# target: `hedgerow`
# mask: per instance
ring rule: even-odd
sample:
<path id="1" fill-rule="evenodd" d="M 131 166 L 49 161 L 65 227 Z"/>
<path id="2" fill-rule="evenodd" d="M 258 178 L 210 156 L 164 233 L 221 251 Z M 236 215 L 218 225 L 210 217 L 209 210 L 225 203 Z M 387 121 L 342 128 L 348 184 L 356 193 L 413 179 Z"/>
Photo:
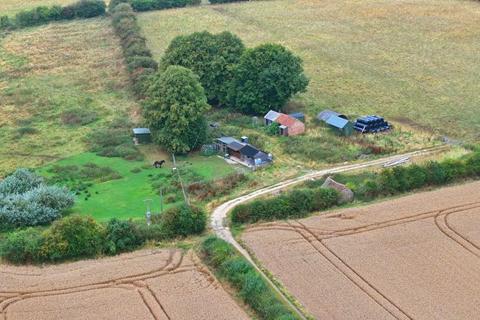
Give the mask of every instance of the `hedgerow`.
<path id="1" fill-rule="evenodd" d="M 246 204 L 242 204 L 234 208 L 231 215 L 232 222 L 237 224 L 248 223 L 252 223 L 260 221 L 268 221 L 291 218 L 300 218 L 305 216 L 309 213 L 314 211 L 323 210 L 330 208 L 337 204 L 339 200 L 339 194 L 335 189 L 321 188 L 309 189 L 305 188 L 296 190 L 277 196 L 271 198 L 255 200 Z"/>
<path id="2" fill-rule="evenodd" d="M 112 8 L 112 24 L 118 37 L 119 37 L 127 67 L 129 72 L 133 90 L 138 98 L 144 98 L 148 87 L 150 76 L 154 74 L 158 68 L 157 62 L 152 57 L 152 55 L 146 44 L 146 40 L 141 34 L 134 11 L 129 3 L 123 2 Z"/>
<path id="3" fill-rule="evenodd" d="M 221 279 L 225 279 L 233 287 L 237 290 L 239 297 L 255 311 L 260 319 L 271 319 L 280 320 L 297 319 L 293 312 L 283 305 L 277 296 L 262 277 L 246 259 L 236 252 L 234 248 L 226 242 L 218 238 L 212 236 L 203 241 L 201 248 L 201 256 L 205 263 L 214 270 L 217 276 Z"/>
<path id="4" fill-rule="evenodd" d="M 381 196 L 393 195 L 406 192 L 425 187 L 444 185 L 469 178 L 476 178 L 480 177 L 480 152 L 476 151 L 459 159 L 446 159 L 442 161 L 430 161 L 422 165 L 418 165 L 414 164 L 406 167 L 397 167 L 383 170 L 378 174 L 366 179 L 359 183 L 352 185 L 357 197 L 369 199 Z M 350 179 L 347 175 L 346 179 Z"/>
<path id="5" fill-rule="evenodd" d="M 101 255 L 114 255 L 123 252 L 135 250 L 144 244 L 147 240 L 159 241 L 199 234 L 206 229 L 206 215 L 202 210 L 194 207 L 189 207 L 185 205 L 177 208 L 172 208 L 159 215 L 152 218 L 153 224 L 149 226 L 143 223 L 113 219 L 104 224 L 98 222 L 89 216 L 72 215 L 56 221 L 48 228 L 44 230 L 31 228 L 9 233 L 0 245 L 0 256 L 7 261 L 18 264 L 31 263 L 56 262 L 72 259 L 95 257 Z"/>
<path id="6" fill-rule="evenodd" d="M 0 17 L 0 29 L 11 29 L 42 25 L 54 21 L 76 19 L 74 18 L 83 19 L 100 16 L 105 14 L 106 5 L 103 0 L 81 0 L 77 2 L 63 7 L 57 5 L 49 6 L 41 6 L 19 12 L 12 18 L 5 16 Z"/>

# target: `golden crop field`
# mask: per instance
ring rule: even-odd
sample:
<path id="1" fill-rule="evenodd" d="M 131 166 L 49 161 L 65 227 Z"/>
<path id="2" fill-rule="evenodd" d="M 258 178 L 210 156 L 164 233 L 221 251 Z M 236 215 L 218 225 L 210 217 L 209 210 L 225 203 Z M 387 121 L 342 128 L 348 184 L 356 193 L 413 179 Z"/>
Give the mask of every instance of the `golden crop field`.
<path id="1" fill-rule="evenodd" d="M 277 0 L 212 6 L 152 12 L 141 14 L 139 20 L 155 56 L 159 59 L 171 40 L 177 35 L 206 30 L 213 32 L 230 31 L 240 36 L 249 47 L 266 42 L 273 42 L 285 45 L 303 58 L 307 74 L 312 79 L 308 91 L 299 98 L 307 107 L 307 114 L 312 116 L 328 106 L 353 116 L 372 113 L 378 113 L 394 121 L 442 135 L 447 135 L 471 141 L 480 139 L 480 115 L 478 111 L 480 92 L 480 5 L 479 1 L 436 0 L 400 1 L 382 0 L 340 1 L 316 0 Z"/>
<path id="2" fill-rule="evenodd" d="M 12 15 L 22 10 L 26 9 L 30 9 L 37 6 L 63 5 L 72 3 L 76 0 L 0 0 L 0 16 L 7 15 Z"/>

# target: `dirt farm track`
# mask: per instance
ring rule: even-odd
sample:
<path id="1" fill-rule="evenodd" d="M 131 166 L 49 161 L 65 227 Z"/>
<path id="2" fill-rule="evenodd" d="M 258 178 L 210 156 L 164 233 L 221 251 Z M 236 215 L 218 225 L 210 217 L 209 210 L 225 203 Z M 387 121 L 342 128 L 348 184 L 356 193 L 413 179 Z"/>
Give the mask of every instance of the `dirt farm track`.
<path id="1" fill-rule="evenodd" d="M 157 320 L 182 319 L 249 319 L 242 310 L 213 278 L 192 252 L 184 253 L 179 250 L 143 250 L 113 258 L 77 262 L 42 268 L 30 267 L 13 267 L 0 265 L 0 320 L 20 319 L 24 320 L 35 319 L 152 319 Z"/>
<path id="2" fill-rule="evenodd" d="M 262 264 L 300 301 L 310 314 L 319 319 L 480 319 L 480 182 L 467 184 L 409 196 L 358 208 L 345 209 L 300 220 L 260 224 L 250 228 L 241 236 L 244 243 Z"/>

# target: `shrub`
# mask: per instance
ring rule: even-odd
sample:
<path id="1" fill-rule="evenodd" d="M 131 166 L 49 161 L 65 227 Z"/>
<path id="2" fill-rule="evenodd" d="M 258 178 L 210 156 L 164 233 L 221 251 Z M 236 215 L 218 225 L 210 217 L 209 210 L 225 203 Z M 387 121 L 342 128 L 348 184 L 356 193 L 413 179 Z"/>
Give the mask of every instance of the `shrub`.
<path id="1" fill-rule="evenodd" d="M 144 243 L 146 237 L 142 233 L 137 225 L 131 221 L 124 221 L 116 219 L 111 219 L 106 226 L 106 249 L 108 254 L 116 254 L 121 252 L 130 251 L 135 249 L 140 246 Z"/>
<path id="2" fill-rule="evenodd" d="M 0 19 L 0 30 L 6 30 L 11 29 L 15 27 L 14 23 L 10 18 L 9 16 L 1 16 Z"/>
<path id="3" fill-rule="evenodd" d="M 104 0 L 81 0 L 71 5 L 70 5 L 73 9 L 75 17 L 78 18 L 90 18 L 98 16 L 104 15 L 106 7 Z"/>
<path id="4" fill-rule="evenodd" d="M 310 212 L 318 210 L 324 210 L 332 207 L 338 203 L 339 199 L 339 195 L 337 191 L 330 189 L 317 188 L 315 189 L 302 189 L 296 190 L 277 196 L 271 198 L 255 200 L 249 203 L 240 205 L 234 208 L 232 212 L 232 221 L 239 224 L 244 223 L 252 223 L 260 221 L 270 221 L 280 219 L 285 219 L 293 217 L 297 218 L 306 216 Z"/>
<path id="5" fill-rule="evenodd" d="M 263 278 L 247 260 L 236 252 L 231 245 L 221 239 L 211 236 L 202 242 L 201 247 L 201 256 L 206 264 L 215 270 L 219 277 L 227 280 L 238 292 L 238 296 L 254 310 L 258 315 L 260 319 L 296 319 L 293 313 L 283 305 L 274 291 L 268 285 Z"/>
<path id="6" fill-rule="evenodd" d="M 164 228 L 165 232 L 167 232 L 172 236 L 185 236 L 197 234 L 201 234 L 205 230 L 206 226 L 207 219 L 206 215 L 204 211 L 198 208 L 186 205 L 182 205 L 182 206 L 171 208 L 165 211 L 161 216 L 161 223 Z"/>
<path id="7" fill-rule="evenodd" d="M 211 5 L 212 4 L 229 3 L 245 1 L 250 1 L 248 0 L 210 0 Z"/>
<path id="8" fill-rule="evenodd" d="M 87 125 L 98 120 L 98 116 L 96 112 L 83 109 L 72 109 L 74 110 L 70 110 L 64 111 L 61 115 L 61 119 L 63 124 L 67 125 L 76 126 L 80 126 Z"/>
<path id="9" fill-rule="evenodd" d="M 108 3 L 108 8 L 109 12 L 113 12 L 116 7 L 121 4 L 124 4 L 129 3 L 129 0 L 110 0 L 109 5 Z"/>
<path id="10" fill-rule="evenodd" d="M 93 218 L 84 216 L 73 215 L 57 221 L 44 233 L 44 242 L 41 249 L 41 255 L 44 260 L 55 261 L 59 261 L 73 258 L 84 257 L 94 257 L 103 252 L 106 239 L 105 234 L 105 228 L 96 222 Z"/>
<path id="11" fill-rule="evenodd" d="M 2 181 L 0 183 L 0 193 L 5 195 L 10 194 L 21 194 L 38 187 L 44 183 L 44 179 L 31 171 L 27 169 L 17 169 L 15 172 L 8 176 Z"/>
<path id="12" fill-rule="evenodd" d="M 157 62 L 153 59 L 151 57 L 145 56 L 134 56 L 133 58 L 129 60 L 129 62 L 127 66 L 129 71 L 132 72 L 139 68 L 157 69 L 158 67 Z"/>
<path id="13" fill-rule="evenodd" d="M 1 256 L 8 261 L 16 264 L 23 263 L 31 263 L 38 262 L 40 259 L 39 255 L 43 240 L 41 232 L 36 229 L 31 228 L 19 231 L 9 234 L 1 245 L 0 250 Z"/>

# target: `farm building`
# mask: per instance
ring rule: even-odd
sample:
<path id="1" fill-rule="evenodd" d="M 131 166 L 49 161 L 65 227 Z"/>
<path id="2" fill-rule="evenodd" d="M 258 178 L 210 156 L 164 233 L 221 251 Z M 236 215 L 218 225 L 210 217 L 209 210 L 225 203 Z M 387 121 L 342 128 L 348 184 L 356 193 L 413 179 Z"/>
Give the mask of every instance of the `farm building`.
<path id="1" fill-rule="evenodd" d="M 150 129 L 146 128 L 134 128 L 133 131 L 135 145 L 136 144 L 150 143 L 152 141 Z"/>
<path id="2" fill-rule="evenodd" d="M 318 114 L 317 116 L 317 120 L 321 121 L 326 123 L 331 116 L 334 116 L 348 120 L 347 116 L 336 112 L 332 110 L 326 109 Z"/>
<path id="3" fill-rule="evenodd" d="M 216 140 L 217 150 L 226 156 L 230 157 L 231 159 L 241 163 L 242 164 L 251 167 L 257 167 L 267 165 L 272 162 L 272 155 L 266 153 L 262 151 L 248 143 L 248 138 L 243 136 L 241 141 L 231 137 L 221 137 Z"/>
<path id="4" fill-rule="evenodd" d="M 330 128 L 340 134 L 345 136 L 349 136 L 353 134 L 354 128 L 353 130 L 353 125 L 350 121 L 345 119 L 334 115 L 329 117 L 326 123 Z"/>
<path id="5" fill-rule="evenodd" d="M 305 132 L 305 124 L 299 120 L 289 115 L 288 115 L 271 110 L 264 116 L 265 125 L 270 125 L 273 123 L 279 123 L 279 134 L 285 136 L 292 136 L 302 134 Z"/>

